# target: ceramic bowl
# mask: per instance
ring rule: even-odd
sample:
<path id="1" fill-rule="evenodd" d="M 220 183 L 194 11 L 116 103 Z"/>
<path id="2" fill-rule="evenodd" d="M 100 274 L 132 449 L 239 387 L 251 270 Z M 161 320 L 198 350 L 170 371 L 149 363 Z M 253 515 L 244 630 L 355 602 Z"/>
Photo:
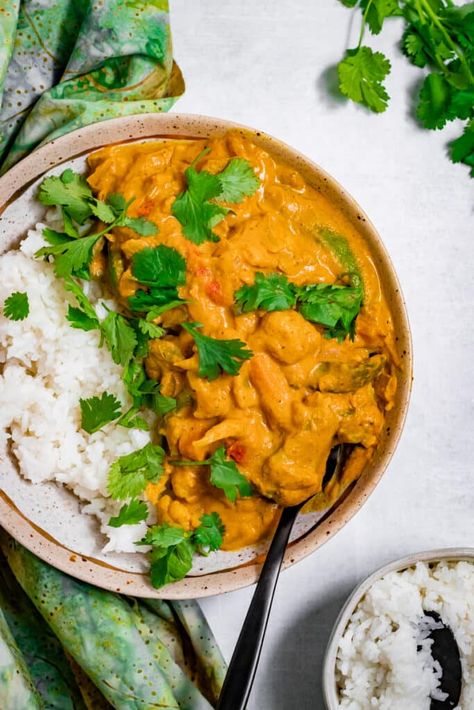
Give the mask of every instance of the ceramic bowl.
<path id="1" fill-rule="evenodd" d="M 383 436 L 375 455 L 356 484 L 336 505 L 289 545 L 283 567 L 288 567 L 315 550 L 337 532 L 360 509 L 383 475 L 398 442 L 404 423 L 410 392 L 412 373 L 411 340 L 405 307 L 396 274 L 378 233 L 362 210 L 337 182 L 318 166 L 282 142 L 262 132 L 222 120 L 202 116 L 171 114 L 162 115 L 148 114 L 105 121 L 70 133 L 37 149 L 0 179 L 0 253 L 15 246 L 25 231 L 25 218 L 27 210 L 21 208 L 22 230 L 10 208 L 17 199 L 19 204 L 28 187 L 46 172 L 102 146 L 114 143 L 155 138 L 204 138 L 221 135 L 230 129 L 239 131 L 276 157 L 298 170 L 311 185 L 334 203 L 366 241 L 379 274 L 385 298 L 390 307 L 395 327 L 400 358 L 399 385 L 393 410 L 388 413 Z M 22 512 L 0 486 L 0 523 L 10 534 L 40 557 L 67 573 L 102 587 L 138 596 L 177 598 L 200 597 L 234 590 L 254 583 L 258 578 L 261 560 L 256 557 L 249 561 L 240 558 L 226 569 L 192 576 L 158 591 L 152 588 L 144 571 L 133 571 L 120 563 L 81 553 L 80 548 L 58 542 L 61 536 L 45 529 Z M 54 517 L 54 509 L 47 514 Z"/>
<path id="2" fill-rule="evenodd" d="M 474 563 L 474 548 L 445 548 L 416 553 L 394 561 L 377 570 L 360 584 L 351 594 L 341 610 L 332 631 L 326 651 L 323 663 L 323 688 L 324 698 L 327 710 L 338 710 L 339 706 L 337 685 L 335 675 L 336 658 L 338 647 L 349 621 L 357 606 L 373 584 L 389 572 L 400 572 L 414 565 L 419 562 L 434 563 L 441 561 L 459 561 L 466 560 Z"/>

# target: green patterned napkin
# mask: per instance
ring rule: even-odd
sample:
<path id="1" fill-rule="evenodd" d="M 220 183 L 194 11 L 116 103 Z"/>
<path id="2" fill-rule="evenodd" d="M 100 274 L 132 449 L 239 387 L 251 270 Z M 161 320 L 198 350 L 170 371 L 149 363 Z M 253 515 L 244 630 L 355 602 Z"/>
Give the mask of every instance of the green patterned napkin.
<path id="1" fill-rule="evenodd" d="M 185 89 L 180 69 L 173 63 L 168 0 L 0 0 L 0 171 L 4 172 L 38 145 L 85 125 L 114 117 L 150 112 L 168 111 Z"/>

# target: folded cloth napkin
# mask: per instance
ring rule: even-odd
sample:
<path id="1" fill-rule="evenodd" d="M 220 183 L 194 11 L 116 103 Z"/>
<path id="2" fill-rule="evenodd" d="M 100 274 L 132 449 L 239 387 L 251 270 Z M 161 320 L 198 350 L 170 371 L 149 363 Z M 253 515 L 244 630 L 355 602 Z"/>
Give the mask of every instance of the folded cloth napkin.
<path id="1" fill-rule="evenodd" d="M 226 670 L 224 661 L 198 603 L 135 599 L 110 593 L 74 579 L 49 566 L 3 534 L 6 559 L 0 555 L 0 706 L 2 710 L 107 710 L 149 710 L 158 706 L 164 710 L 208 710 L 216 703 Z M 118 116 L 169 110 L 185 89 L 179 67 L 173 62 L 167 0 L 0 0 L 0 172 L 4 172 L 37 146 L 87 124 Z"/>
<path id="2" fill-rule="evenodd" d="M 168 111 L 185 89 L 180 70 L 173 60 L 169 19 L 168 0 L 0 0 L 0 171 L 4 172 L 38 145 L 85 125 L 114 117 L 150 112 Z"/>
<path id="3" fill-rule="evenodd" d="M 112 707 L 118 710 L 211 710 L 217 701 L 225 673 L 225 663 L 199 606 L 193 601 L 140 600 L 109 592 L 72 578 L 45 563 L 14 541 L 2 535 L 5 558 L 0 551 L 0 707 L 4 710 L 85 710 L 105 710 Z"/>

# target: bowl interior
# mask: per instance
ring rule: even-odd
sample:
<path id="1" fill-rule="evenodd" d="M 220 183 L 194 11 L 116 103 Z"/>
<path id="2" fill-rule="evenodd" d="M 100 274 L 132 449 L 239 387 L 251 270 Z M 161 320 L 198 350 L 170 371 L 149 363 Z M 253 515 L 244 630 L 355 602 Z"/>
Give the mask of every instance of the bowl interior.
<path id="1" fill-rule="evenodd" d="M 447 548 L 421 552 L 410 555 L 394 561 L 377 570 L 357 586 L 346 601 L 338 616 L 330 636 L 323 663 L 323 689 L 326 706 L 329 710 L 337 710 L 339 706 L 337 687 L 335 676 L 336 657 L 339 644 L 349 621 L 359 603 L 374 583 L 390 572 L 400 572 L 415 565 L 419 562 L 434 563 L 441 561 L 469 561 L 474 563 L 474 548 Z"/>
<path id="2" fill-rule="evenodd" d="M 411 382 L 411 346 L 409 329 L 404 303 L 392 264 L 375 229 L 359 207 L 329 175 L 303 156 L 279 141 L 258 131 L 217 119 L 197 116 L 151 114 L 143 116 L 114 119 L 73 132 L 38 149 L 0 179 L 0 253 L 15 246 L 21 236 L 39 220 L 30 200 L 28 209 L 11 209 L 31 194 L 34 182 L 49 170 L 60 170 L 72 159 L 77 166 L 84 162 L 84 155 L 101 146 L 126 141 L 168 137 L 193 138 L 220 135 L 232 128 L 242 131 L 246 136 L 279 159 L 297 169 L 308 183 L 330 200 L 366 241 L 379 274 L 385 297 L 389 305 L 397 334 L 400 360 L 399 384 L 394 409 L 387 414 L 385 431 L 376 453 L 357 483 L 330 511 L 314 516 L 298 529 L 294 540 L 288 549 L 284 564 L 288 566 L 307 555 L 339 530 L 359 509 L 381 477 L 396 447 L 406 414 Z M 79 543 L 70 537 L 66 541 L 41 521 L 51 517 L 40 500 L 34 499 L 39 517 L 34 515 L 15 499 L 8 487 L 2 484 L 0 492 L 0 518 L 5 529 L 39 556 L 63 570 L 97 585 L 135 595 L 174 598 L 198 597 L 231 590 L 253 583 L 258 576 L 259 560 L 237 555 L 220 562 L 220 569 L 196 569 L 197 574 L 162 590 L 154 590 L 149 584 L 141 564 L 132 555 L 125 559 L 102 558 L 98 555 L 84 554 Z M 61 505 L 78 506 L 63 490 Z M 33 499 L 26 483 L 24 499 Z M 44 489 L 42 498 L 48 498 L 51 493 Z"/>

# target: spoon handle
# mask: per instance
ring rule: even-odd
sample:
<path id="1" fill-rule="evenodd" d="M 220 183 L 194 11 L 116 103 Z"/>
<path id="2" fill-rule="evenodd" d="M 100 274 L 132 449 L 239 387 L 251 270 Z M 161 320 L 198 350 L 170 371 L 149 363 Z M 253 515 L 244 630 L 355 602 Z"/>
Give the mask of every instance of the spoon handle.
<path id="1" fill-rule="evenodd" d="M 244 710 L 250 693 L 259 659 L 276 586 L 288 540 L 294 523 L 301 505 L 284 509 L 269 549 L 251 602 L 231 660 L 217 706 L 217 710 Z"/>

